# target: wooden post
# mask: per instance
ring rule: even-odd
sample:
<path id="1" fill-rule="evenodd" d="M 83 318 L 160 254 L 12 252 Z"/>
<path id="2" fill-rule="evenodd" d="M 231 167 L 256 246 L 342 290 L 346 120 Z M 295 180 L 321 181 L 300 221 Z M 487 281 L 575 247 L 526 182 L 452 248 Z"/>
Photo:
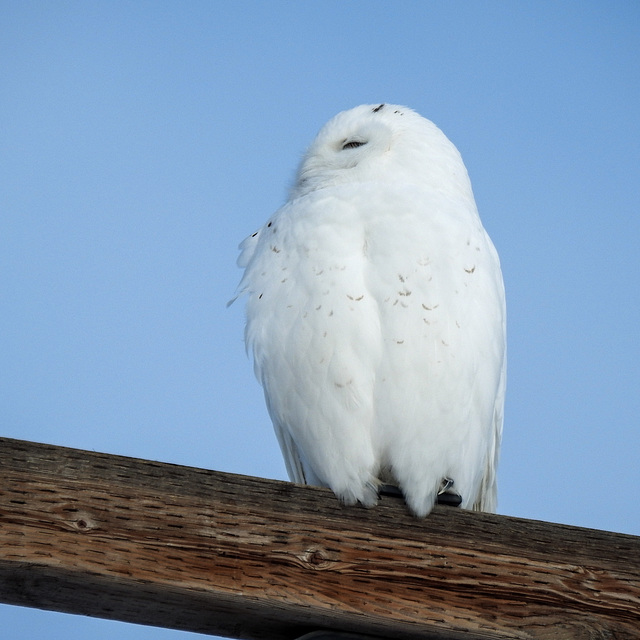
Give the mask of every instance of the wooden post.
<path id="1" fill-rule="evenodd" d="M 245 639 L 289 640 L 316 629 L 331 629 L 395 639 L 555 639 L 640 638 L 640 537 L 438 507 L 423 521 L 411 517 L 401 499 L 384 497 L 377 508 L 342 507 L 328 490 L 273 481 L 0 438 L 0 602 Z"/>

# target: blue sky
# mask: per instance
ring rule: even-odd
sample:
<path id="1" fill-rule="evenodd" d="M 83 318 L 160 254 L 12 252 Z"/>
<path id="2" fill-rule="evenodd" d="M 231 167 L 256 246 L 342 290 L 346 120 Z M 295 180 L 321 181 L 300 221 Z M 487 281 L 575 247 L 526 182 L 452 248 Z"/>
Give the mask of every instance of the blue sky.
<path id="1" fill-rule="evenodd" d="M 259 388 L 243 348 L 243 304 L 225 308 L 238 283 L 237 245 L 282 203 L 301 154 L 322 124 L 339 111 L 364 103 L 385 101 L 408 105 L 435 122 L 460 149 L 470 174 L 482 219 L 501 256 L 508 297 L 509 367 L 505 430 L 499 479 L 499 513 L 640 535 L 640 431 L 639 331 L 640 303 L 640 4 L 629 2 L 221 2 L 57 2 L 0 1 L 0 423 L 3 436 L 284 480 L 286 475 Z M 78 637 L 171 640 L 202 636 L 0 605 L 0 625 L 16 640 Z"/>

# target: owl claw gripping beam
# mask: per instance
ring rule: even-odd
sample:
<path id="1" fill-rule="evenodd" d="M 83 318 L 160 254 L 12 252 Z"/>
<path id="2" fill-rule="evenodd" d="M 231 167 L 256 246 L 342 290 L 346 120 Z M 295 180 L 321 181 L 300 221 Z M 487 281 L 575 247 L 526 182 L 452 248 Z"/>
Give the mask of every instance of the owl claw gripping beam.
<path id="1" fill-rule="evenodd" d="M 469 178 L 457 149 L 435 125 L 408 108 L 389 104 L 363 105 L 338 114 L 321 129 L 302 160 L 287 203 L 241 245 L 239 265 L 245 269 L 237 295 L 247 295 L 246 341 L 292 481 L 330 487 L 344 504 L 376 505 L 380 485 L 397 485 L 414 515 L 426 516 L 436 502 L 458 503 L 465 509 L 496 510 L 496 474 L 502 431 L 506 362 L 506 318 L 504 289 L 498 256 L 478 216 Z"/>

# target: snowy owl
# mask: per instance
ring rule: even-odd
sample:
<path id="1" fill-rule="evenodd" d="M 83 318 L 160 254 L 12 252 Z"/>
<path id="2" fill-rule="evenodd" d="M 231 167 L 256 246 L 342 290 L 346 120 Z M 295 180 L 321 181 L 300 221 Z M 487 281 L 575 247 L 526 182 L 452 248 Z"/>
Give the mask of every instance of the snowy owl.
<path id="1" fill-rule="evenodd" d="M 381 484 L 398 487 L 415 516 L 426 516 L 442 493 L 457 493 L 463 508 L 494 512 L 496 505 L 496 470 L 502 431 L 505 382 L 505 303 L 503 282 L 497 253 L 479 219 L 468 175 L 457 149 L 433 123 L 404 106 L 380 104 L 360 106 L 338 114 L 322 128 L 302 159 L 286 204 L 240 245 L 239 266 L 245 269 L 237 294 L 247 296 L 246 345 L 253 355 L 255 372 L 264 389 L 268 409 L 292 481 L 331 488 L 344 504 L 376 505 Z"/>

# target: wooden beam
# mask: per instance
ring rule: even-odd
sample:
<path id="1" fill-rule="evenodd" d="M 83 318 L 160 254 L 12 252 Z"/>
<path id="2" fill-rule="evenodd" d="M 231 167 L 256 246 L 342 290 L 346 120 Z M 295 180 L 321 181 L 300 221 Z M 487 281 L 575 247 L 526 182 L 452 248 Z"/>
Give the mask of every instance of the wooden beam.
<path id="1" fill-rule="evenodd" d="M 342 507 L 328 490 L 274 481 L 0 438 L 0 602 L 251 640 L 289 640 L 315 629 L 332 629 L 400 640 L 511 639 L 555 639 L 640 638 L 640 537 L 438 507 L 423 521 L 411 517 L 401 499 L 384 497 L 377 508 Z"/>

